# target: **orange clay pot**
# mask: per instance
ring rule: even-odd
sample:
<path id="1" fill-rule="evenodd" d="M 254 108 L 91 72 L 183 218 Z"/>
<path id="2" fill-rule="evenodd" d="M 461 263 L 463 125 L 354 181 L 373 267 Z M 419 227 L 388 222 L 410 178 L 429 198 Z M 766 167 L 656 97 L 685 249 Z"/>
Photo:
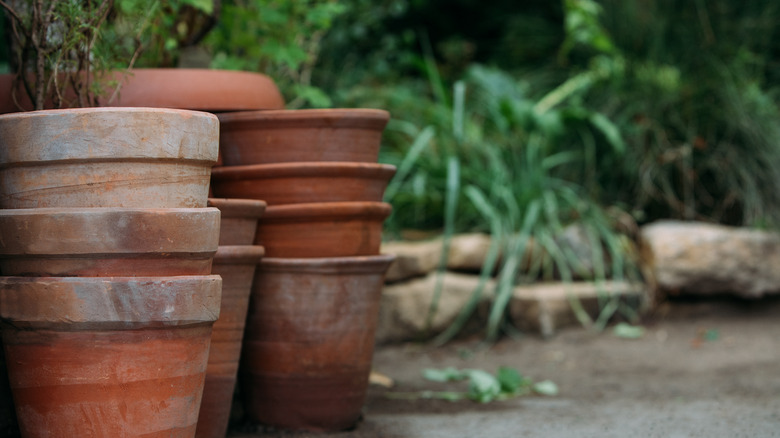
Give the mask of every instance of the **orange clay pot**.
<path id="1" fill-rule="evenodd" d="M 251 420 L 283 429 L 322 431 L 336 431 L 353 427 L 359 419 L 365 399 L 372 359 L 375 333 L 384 274 L 394 255 L 306 259 L 265 258 L 258 267 L 252 291 L 241 366 L 242 390 L 246 399 L 245 407 Z"/>
<path id="2" fill-rule="evenodd" d="M 211 273 L 212 258 L 217 250 L 220 226 L 220 212 L 215 208 L 153 209 L 96 208 L 88 209 L 54 208 L 0 210 L 0 270 L 4 275 L 23 276 L 74 276 L 85 277 L 207 275 Z"/>
<path id="3" fill-rule="evenodd" d="M 27 437 L 194 437 L 206 368 L 212 324 L 219 314 L 221 279 L 217 276 L 190 276 L 186 277 L 86 278 L 41 277 L 0 277 L 0 315 L 9 376 L 22 436 Z"/>
<path id="4" fill-rule="evenodd" d="M 238 245 L 236 246 L 220 246 L 214 259 L 213 273 L 223 277 L 222 299 L 219 319 L 214 323 L 202 402 L 197 427 L 196 438 L 224 438 L 227 432 L 236 380 L 251 287 L 256 267 L 265 253 L 261 246 Z"/>
<path id="5" fill-rule="evenodd" d="M 392 165 L 368 163 L 330 162 L 307 162 L 303 163 L 280 163 L 257 165 L 217 167 L 213 169 L 211 187 L 215 195 L 220 196 L 265 200 L 270 206 L 299 203 L 363 201 L 381 202 L 386 186 L 397 169 Z"/>
<path id="6" fill-rule="evenodd" d="M 116 82 L 116 85 L 107 85 L 100 106 L 173 108 L 214 112 L 256 110 L 267 109 L 283 109 L 284 100 L 274 82 L 267 76 L 257 73 L 221 70 L 199 69 L 133 69 L 129 71 L 115 73 L 108 79 Z M 13 74 L 0 75 L 0 113 L 18 112 L 20 108 L 14 103 L 11 93 Z M 17 98 L 26 112 L 32 110 L 33 106 L 25 92 L 20 89 L 17 93 Z M 72 96 L 67 100 L 74 100 Z"/>
<path id="7" fill-rule="evenodd" d="M 219 245 L 253 245 L 258 220 L 263 214 L 266 208 L 266 202 L 260 200 L 244 199 L 208 198 L 208 206 L 218 208 L 221 214 L 221 226 L 219 238 Z"/>
<path id="8" fill-rule="evenodd" d="M 84 109 L 39 111 L 0 115 L 0 198 L 0 208 L 87 207 L 174 208 L 206 207 L 211 167 L 217 160 L 219 122 L 213 114 L 180 110 L 141 108 L 88 108 Z"/>
<path id="9" fill-rule="evenodd" d="M 392 208 L 389 204 L 377 202 L 324 202 L 320 203 L 294 204 L 268 207 L 258 226 L 254 244 L 264 246 L 268 257 L 289 258 L 334 257 L 368 255 L 378 255 L 380 249 L 383 221 L 390 215 Z"/>
<path id="10" fill-rule="evenodd" d="M 373 109 L 310 109 L 304 110 L 250 111 L 220 114 L 220 148 L 222 164 L 226 166 L 291 162 L 333 161 L 350 162 L 377 162 L 382 133 L 389 119 L 388 111 Z"/>

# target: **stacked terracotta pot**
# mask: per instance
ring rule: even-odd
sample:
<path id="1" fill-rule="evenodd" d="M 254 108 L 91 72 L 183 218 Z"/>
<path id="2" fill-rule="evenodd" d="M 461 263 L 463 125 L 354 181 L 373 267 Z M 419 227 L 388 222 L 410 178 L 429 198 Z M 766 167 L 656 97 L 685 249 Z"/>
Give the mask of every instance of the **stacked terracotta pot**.
<path id="1" fill-rule="evenodd" d="M 212 260 L 218 245 L 220 211 L 206 205 L 211 168 L 217 159 L 218 119 L 210 114 L 188 111 L 141 108 L 95 108 L 78 110 L 40 111 L 0 116 L 0 273 L 0 320 L 9 378 L 23 437 L 54 436 L 163 436 L 192 437 L 195 433 L 213 324 L 219 315 L 221 278 L 211 274 Z"/>
<path id="2" fill-rule="evenodd" d="M 218 208 L 221 213 L 221 227 L 218 247 L 211 273 L 220 275 L 223 280 L 223 287 L 220 317 L 214 324 L 203 395 L 196 433 L 196 438 L 221 438 L 226 435 L 230 418 L 251 287 L 257 265 L 264 255 L 264 247 L 253 244 L 258 221 L 265 209 L 266 203 L 260 200 L 210 198 L 209 205 Z"/>
<path id="3" fill-rule="evenodd" d="M 377 163 L 382 133 L 390 115 L 385 111 L 361 109 L 255 111 L 219 114 L 221 166 L 214 169 L 211 186 L 215 196 L 264 200 L 269 204 L 258 226 L 254 244 L 264 246 L 266 255 L 259 265 L 253 283 L 240 372 L 246 410 L 251 420 L 280 428 L 331 431 L 350 428 L 358 421 L 365 398 L 373 351 L 374 335 L 384 273 L 393 257 L 379 254 L 383 222 L 392 210 L 381 198 L 396 168 Z"/>

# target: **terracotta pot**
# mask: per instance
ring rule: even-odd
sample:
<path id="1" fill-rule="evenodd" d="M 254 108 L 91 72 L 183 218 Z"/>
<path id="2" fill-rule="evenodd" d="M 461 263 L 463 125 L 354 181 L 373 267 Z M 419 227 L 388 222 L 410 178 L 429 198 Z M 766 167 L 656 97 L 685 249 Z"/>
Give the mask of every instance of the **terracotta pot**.
<path id="1" fill-rule="evenodd" d="M 306 163 L 280 163 L 256 165 L 219 167 L 212 169 L 212 179 L 211 188 L 217 196 L 258 199 L 265 200 L 270 206 L 299 203 L 363 201 L 381 202 L 386 186 L 397 169 L 392 165 L 368 163 L 330 162 L 308 162 Z"/>
<path id="2" fill-rule="evenodd" d="M 212 324 L 219 312 L 221 280 L 218 276 L 122 278 L 0 277 L 0 315 L 10 382 L 23 437 L 194 437 L 207 361 Z"/>
<path id="3" fill-rule="evenodd" d="M 392 208 L 389 204 L 377 202 L 325 202 L 316 203 L 269 206 L 258 225 L 254 244 L 264 246 L 268 257 L 293 258 L 359 256 L 379 254 L 383 221 L 390 215 Z"/>
<path id="4" fill-rule="evenodd" d="M 211 273 L 211 261 L 217 249 L 220 226 L 220 211 L 214 208 L 180 209 L 134 209 L 112 208 L 75 209 L 65 208 L 41 208 L 0 210 L 0 270 L 4 275 L 25 276 L 78 276 L 82 277 L 207 275 Z"/>
<path id="5" fill-rule="evenodd" d="M 214 323 L 204 389 L 196 435 L 200 438 L 221 438 L 226 436 L 235 387 L 250 293 L 255 269 L 264 254 L 263 247 L 240 245 L 238 246 L 220 246 L 214 260 L 213 273 L 223 277 L 222 297 L 220 318 Z"/>
<path id="6" fill-rule="evenodd" d="M 110 79 L 116 81 L 117 86 L 108 86 L 105 92 L 106 97 L 102 99 L 101 106 L 140 107 L 173 108 L 205 111 L 210 112 L 237 111 L 284 108 L 284 101 L 273 80 L 263 74 L 235 71 L 200 69 L 134 69 L 127 72 L 118 72 Z M 13 74 L 0 75 L 0 113 L 16 112 L 20 110 L 13 100 L 11 93 Z M 33 106 L 25 93 L 20 89 L 16 96 L 25 111 L 33 110 Z"/>
<path id="7" fill-rule="evenodd" d="M 219 121 L 211 114 L 181 110 L 138 108 L 89 108 L 85 109 L 38 111 L 0 116 L 0 200 L 0 208 L 87 207 L 174 208 L 205 207 L 207 198 L 211 167 L 217 159 Z"/>
<path id="8" fill-rule="evenodd" d="M 4 349 L 0 338 L 0 437 L 9 438 L 18 438 L 20 434 L 16 418 L 13 400 L 7 373 L 7 369 L 4 354 Z"/>
<path id="9" fill-rule="evenodd" d="M 250 111 L 220 114 L 220 147 L 223 164 L 227 166 L 289 162 L 333 161 L 350 162 L 377 162 L 382 133 L 389 119 L 389 113 L 383 110 L 369 109 L 312 109 L 307 110 Z"/>
<path id="10" fill-rule="evenodd" d="M 221 227 L 219 239 L 219 245 L 252 245 L 255 235 L 258 220 L 263 214 L 266 208 L 266 202 L 260 200 L 240 199 L 208 198 L 208 205 L 219 209 L 221 213 Z"/>
<path id="11" fill-rule="evenodd" d="M 291 259 L 265 258 L 258 267 L 252 291 L 241 366 L 242 390 L 246 398 L 246 408 L 251 420 L 281 428 L 320 431 L 335 431 L 353 427 L 360 416 L 366 393 L 373 352 L 374 338 L 384 273 L 395 256 L 389 255 L 367 257 L 348 257 L 313 259 Z"/>

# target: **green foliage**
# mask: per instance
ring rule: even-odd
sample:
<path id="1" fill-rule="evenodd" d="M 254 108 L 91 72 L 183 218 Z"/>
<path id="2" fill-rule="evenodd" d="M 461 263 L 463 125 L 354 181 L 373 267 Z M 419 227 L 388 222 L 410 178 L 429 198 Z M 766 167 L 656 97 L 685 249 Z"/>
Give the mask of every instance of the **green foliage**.
<path id="1" fill-rule="evenodd" d="M 333 24 L 334 20 L 347 10 L 347 4 L 334 0 L 287 1 L 281 0 L 223 0 L 221 22 L 208 37 L 206 43 L 213 56 L 212 67 L 262 72 L 274 78 L 284 94 L 289 97 L 288 106 L 293 108 L 308 105 L 316 107 L 325 107 L 331 104 L 330 98 L 319 88 L 312 85 L 312 70 L 318 59 L 321 39 Z"/>
<path id="2" fill-rule="evenodd" d="M 557 385 L 548 380 L 535 383 L 531 379 L 521 375 L 517 369 L 509 367 L 500 367 L 495 375 L 480 369 L 467 369 L 459 370 L 453 367 L 441 369 L 425 369 L 422 374 L 426 379 L 436 382 L 468 381 L 468 388 L 467 392 L 447 391 L 434 392 L 428 391 L 420 395 L 426 398 L 436 398 L 454 401 L 466 399 L 481 403 L 488 403 L 493 401 L 502 400 L 533 393 L 552 396 L 557 395 L 558 391 Z"/>

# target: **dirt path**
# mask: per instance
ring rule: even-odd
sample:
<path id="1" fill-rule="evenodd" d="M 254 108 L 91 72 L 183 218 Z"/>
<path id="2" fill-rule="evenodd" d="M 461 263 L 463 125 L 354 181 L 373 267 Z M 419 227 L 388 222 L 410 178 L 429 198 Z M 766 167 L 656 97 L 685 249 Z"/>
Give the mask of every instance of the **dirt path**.
<path id="1" fill-rule="evenodd" d="M 354 431 L 328 435 L 335 438 L 382 437 L 628 437 L 780 437 L 780 300 L 763 300 L 754 302 L 677 303 L 665 306 L 645 322 L 646 334 L 640 339 L 622 339 L 609 332 L 596 335 L 581 329 L 568 330 L 547 341 L 530 335 L 518 340 L 505 340 L 488 349 L 478 349 L 479 343 L 463 341 L 436 350 L 407 345 L 381 348 L 375 354 L 375 370 L 396 380 L 392 389 L 372 385 L 365 409 L 365 418 Z M 499 366 L 511 366 L 535 380 L 551 379 L 560 387 L 560 395 L 552 397 L 531 396 L 484 404 L 423 399 L 403 400 L 387 398 L 387 392 L 450 389 L 454 387 L 423 380 L 420 373 L 426 368 L 449 367 L 483 369 L 494 373 Z M 255 431 L 251 434 L 235 432 L 231 437 L 278 436 L 310 437 L 318 435 Z"/>

